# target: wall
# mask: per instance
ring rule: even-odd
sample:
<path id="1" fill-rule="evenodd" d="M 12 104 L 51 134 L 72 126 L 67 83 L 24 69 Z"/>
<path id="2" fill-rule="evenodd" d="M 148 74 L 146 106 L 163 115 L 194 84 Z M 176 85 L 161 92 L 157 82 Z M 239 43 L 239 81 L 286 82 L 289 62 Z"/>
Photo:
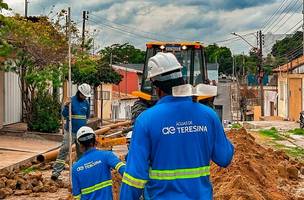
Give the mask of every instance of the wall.
<path id="1" fill-rule="evenodd" d="M 97 104 L 96 111 L 97 109 L 97 114 L 98 118 L 101 118 L 101 110 L 103 111 L 103 119 L 111 119 L 112 111 L 111 112 L 112 96 L 112 84 L 103 84 L 102 87 L 103 92 L 109 92 L 109 99 L 106 100 L 104 94 L 103 105 L 101 105 L 101 87 L 99 86 L 97 90 L 98 92 Z M 103 106 L 102 109 L 101 108 L 101 106 Z"/>
<path id="2" fill-rule="evenodd" d="M 231 121 L 232 119 L 231 107 L 230 96 L 230 90 L 231 82 L 221 82 L 221 80 L 218 84 L 218 95 L 215 99 L 214 101 L 214 105 L 221 105 L 223 106 L 222 115 L 222 120 L 227 120 Z"/>
<path id="3" fill-rule="evenodd" d="M 4 118 L 4 71 L 1 71 L 0 69 L 0 130 L 3 126 Z"/>
<path id="4" fill-rule="evenodd" d="M 304 74 L 293 74 L 279 73 L 278 76 L 278 116 L 282 117 L 287 119 L 289 117 L 288 114 L 288 102 L 289 96 L 288 92 L 289 88 L 288 81 L 289 78 L 301 78 L 302 80 L 302 108 L 304 108 Z M 284 85 L 283 92 L 283 94 L 280 93 L 282 93 L 282 89 L 279 88 L 281 87 L 280 85 L 281 81 Z"/>
<path id="5" fill-rule="evenodd" d="M 118 119 L 131 119 L 130 117 L 130 112 L 128 117 L 127 111 L 127 108 L 131 109 L 131 106 L 133 106 L 135 101 L 138 99 L 122 99 L 124 100 L 119 100 L 119 110 Z M 130 109 L 129 112 L 131 111 Z"/>
<path id="6" fill-rule="evenodd" d="M 287 77 L 286 73 L 280 73 L 278 77 L 278 116 L 285 118 L 288 118 L 288 84 Z"/>
<path id="7" fill-rule="evenodd" d="M 274 110 L 274 116 L 278 115 L 277 114 L 277 106 L 278 108 L 277 101 L 277 92 L 273 90 L 268 90 L 264 88 L 264 116 L 270 116 L 271 112 L 271 110 L 270 103 L 273 102 L 274 104 L 275 109 Z"/>
<path id="8" fill-rule="evenodd" d="M 136 72 L 128 71 L 126 72 L 125 70 L 117 69 L 116 71 L 123 76 L 122 80 L 117 87 L 117 85 L 114 85 L 113 87 L 113 91 L 119 92 L 125 94 L 126 92 L 129 94 L 130 94 L 134 91 L 137 91 L 139 86 L 139 78 L 137 73 Z"/>

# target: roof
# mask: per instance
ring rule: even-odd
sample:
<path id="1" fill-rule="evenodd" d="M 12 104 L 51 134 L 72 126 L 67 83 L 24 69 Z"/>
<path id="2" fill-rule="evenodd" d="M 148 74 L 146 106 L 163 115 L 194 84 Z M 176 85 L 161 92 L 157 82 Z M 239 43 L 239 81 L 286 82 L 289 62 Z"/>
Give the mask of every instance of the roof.
<path id="1" fill-rule="evenodd" d="M 137 99 L 139 98 L 130 94 L 122 93 L 121 91 L 121 93 L 114 91 L 112 93 L 112 99 L 115 100 L 128 100 L 133 99 Z"/>
<path id="2" fill-rule="evenodd" d="M 293 60 L 292 61 L 278 67 L 274 69 L 273 68 L 273 72 L 285 72 L 290 71 L 294 69 L 299 67 L 304 64 L 304 56 L 301 56 Z"/>
<path id="3" fill-rule="evenodd" d="M 141 73 L 140 74 L 143 72 L 143 64 L 121 64 L 119 65 L 113 65 L 111 66 L 115 69 L 125 70 L 129 72 Z"/>
<path id="4" fill-rule="evenodd" d="M 204 45 L 200 42 L 191 42 L 187 41 L 179 42 L 174 41 L 176 42 L 162 41 L 153 41 L 151 42 L 147 42 L 146 45 L 165 45 L 169 44 L 178 45 L 184 46 L 182 45 L 189 46 L 199 45 L 203 46 Z"/>

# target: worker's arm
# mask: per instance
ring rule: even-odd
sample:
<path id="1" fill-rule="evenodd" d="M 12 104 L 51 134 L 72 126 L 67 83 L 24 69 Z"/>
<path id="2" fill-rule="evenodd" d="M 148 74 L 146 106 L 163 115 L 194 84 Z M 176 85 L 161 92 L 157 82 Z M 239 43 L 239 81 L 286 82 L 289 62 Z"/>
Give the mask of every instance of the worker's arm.
<path id="1" fill-rule="evenodd" d="M 226 136 L 222 125 L 217 115 L 214 113 L 213 119 L 214 123 L 213 122 L 214 128 L 213 126 L 214 138 L 214 143 L 212 151 L 212 161 L 214 162 L 221 167 L 227 167 L 230 163 L 233 157 L 234 152 L 234 148 L 230 141 L 228 140 Z"/>
<path id="2" fill-rule="evenodd" d="M 69 109 L 68 105 L 64 105 L 63 109 L 62 110 L 62 116 L 66 118 L 69 116 Z"/>
<path id="3" fill-rule="evenodd" d="M 89 119 L 90 117 L 90 104 L 86 99 L 87 105 L 87 109 L 86 118 Z"/>
<path id="4" fill-rule="evenodd" d="M 122 176 L 125 171 L 125 163 L 124 163 L 115 155 L 111 152 L 109 150 L 107 157 L 108 155 L 107 159 L 108 165 L 112 168 L 116 170 L 117 170 Z"/>
<path id="5" fill-rule="evenodd" d="M 81 191 L 79 187 L 79 182 L 77 181 L 79 181 L 77 177 L 77 172 L 75 168 L 73 166 L 72 171 L 72 190 L 73 198 L 76 200 L 80 200 L 81 198 Z"/>
<path id="6" fill-rule="evenodd" d="M 137 119 L 135 125 L 133 131 L 131 142 L 126 168 L 122 181 L 122 185 L 121 189 L 120 198 L 122 200 L 139 199 L 142 193 L 144 187 L 146 183 L 149 178 L 149 168 L 150 146 L 151 146 L 147 130 L 145 128 Z"/>

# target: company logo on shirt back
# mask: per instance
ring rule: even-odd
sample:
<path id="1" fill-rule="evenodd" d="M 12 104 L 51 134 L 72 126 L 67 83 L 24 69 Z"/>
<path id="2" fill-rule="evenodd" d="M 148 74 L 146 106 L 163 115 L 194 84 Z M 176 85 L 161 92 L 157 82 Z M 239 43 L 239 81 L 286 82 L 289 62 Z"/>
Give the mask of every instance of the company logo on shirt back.
<path id="1" fill-rule="evenodd" d="M 77 170 L 77 171 L 81 171 L 84 170 L 89 169 L 98 165 L 102 163 L 101 160 L 96 160 L 98 161 L 93 161 L 86 163 L 83 165 L 78 167 Z"/>
<path id="2" fill-rule="evenodd" d="M 208 132 L 208 129 L 206 125 L 199 124 L 195 124 L 191 121 L 186 121 L 182 122 L 176 122 L 175 126 L 167 126 L 162 128 L 162 133 L 165 135 L 181 134 L 194 133 L 204 133 Z"/>

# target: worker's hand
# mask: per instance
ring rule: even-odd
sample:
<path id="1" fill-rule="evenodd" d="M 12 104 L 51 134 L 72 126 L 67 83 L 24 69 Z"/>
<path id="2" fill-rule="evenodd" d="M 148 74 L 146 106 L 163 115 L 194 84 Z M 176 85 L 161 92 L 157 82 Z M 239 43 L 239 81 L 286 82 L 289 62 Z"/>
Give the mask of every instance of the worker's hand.
<path id="1" fill-rule="evenodd" d="M 64 106 L 68 106 L 71 102 L 71 101 L 67 99 L 67 100 L 64 101 Z"/>

